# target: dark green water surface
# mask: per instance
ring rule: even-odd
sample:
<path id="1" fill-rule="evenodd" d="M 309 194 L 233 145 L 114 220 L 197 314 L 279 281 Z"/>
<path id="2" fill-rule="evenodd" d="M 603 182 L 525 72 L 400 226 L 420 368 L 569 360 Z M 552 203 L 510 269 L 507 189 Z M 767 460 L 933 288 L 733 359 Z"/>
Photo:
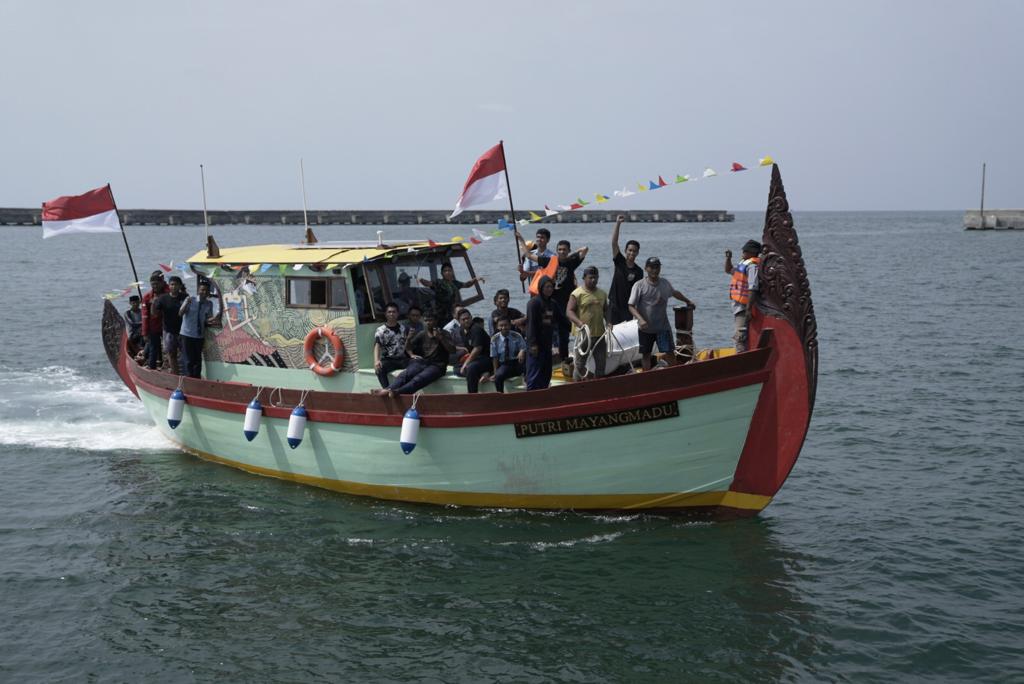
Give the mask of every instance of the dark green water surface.
<path id="1" fill-rule="evenodd" d="M 1024 420 L 1024 353 L 1019 261 L 1024 233 L 965 233 L 952 213 L 811 213 L 796 215 L 816 304 L 821 350 L 818 402 L 803 454 L 775 502 L 756 519 L 718 524 L 656 515 L 606 515 L 436 508 L 359 499 L 262 478 L 197 460 L 168 446 L 109 367 L 99 337 L 100 294 L 132 280 L 118 235 L 73 236 L 42 241 L 39 228 L 0 228 L 0 632 L 0 681 L 652 681 L 1024 681 L 1024 525 L 1021 521 Z M 761 214 L 740 214 L 734 224 L 629 226 L 624 234 L 663 259 L 663 275 L 697 302 L 695 334 L 699 346 L 727 345 L 732 331 L 721 252 L 760 234 Z M 128 227 L 140 273 L 199 250 L 203 229 Z M 489 277 L 485 292 L 512 285 L 512 243 L 505 237 L 471 251 L 477 272 Z M 555 227 L 555 236 L 590 244 L 607 286 L 610 225 Z M 293 227 L 215 228 L 221 245 L 296 240 L 301 230 Z M 449 237 L 450 228 L 384 228 L 388 237 Z M 372 237 L 376 228 L 318 228 L 321 240 Z"/>

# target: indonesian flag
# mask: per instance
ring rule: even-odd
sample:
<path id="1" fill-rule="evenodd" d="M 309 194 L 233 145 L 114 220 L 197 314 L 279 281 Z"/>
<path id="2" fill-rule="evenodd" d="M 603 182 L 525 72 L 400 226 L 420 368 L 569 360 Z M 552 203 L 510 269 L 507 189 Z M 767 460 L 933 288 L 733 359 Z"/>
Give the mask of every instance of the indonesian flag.
<path id="1" fill-rule="evenodd" d="M 468 208 L 507 198 L 506 171 L 501 142 L 484 153 L 476 162 L 471 171 L 453 212 L 448 218 L 453 218 Z"/>
<path id="2" fill-rule="evenodd" d="M 98 233 L 121 232 L 121 227 L 112 194 L 109 185 L 76 196 L 62 196 L 42 204 L 43 238 L 75 233 Z"/>

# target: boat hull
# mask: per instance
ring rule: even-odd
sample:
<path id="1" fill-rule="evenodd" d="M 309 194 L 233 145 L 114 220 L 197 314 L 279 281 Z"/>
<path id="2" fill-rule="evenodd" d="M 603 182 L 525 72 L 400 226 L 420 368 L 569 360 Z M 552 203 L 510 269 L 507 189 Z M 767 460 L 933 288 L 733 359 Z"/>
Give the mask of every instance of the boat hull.
<path id="1" fill-rule="evenodd" d="M 348 493 L 397 500 L 448 505 L 558 509 L 661 509 L 731 505 L 741 511 L 756 512 L 770 501 L 770 497 L 729 492 L 762 384 L 755 383 L 716 393 L 656 404 L 667 417 L 604 428 L 586 429 L 527 438 L 518 437 L 514 423 L 456 427 L 422 427 L 413 453 L 404 454 L 398 443 L 399 427 L 310 420 L 302 443 L 293 450 L 286 440 L 288 421 L 283 417 L 264 416 L 259 433 L 250 443 L 243 435 L 241 414 L 187 403 L 181 424 L 173 431 L 162 418 L 167 406 L 166 392 L 140 385 L 140 397 L 162 432 L 184 449 L 199 456 L 253 472 Z M 620 410 L 620 415 L 658 415 L 655 407 Z"/>

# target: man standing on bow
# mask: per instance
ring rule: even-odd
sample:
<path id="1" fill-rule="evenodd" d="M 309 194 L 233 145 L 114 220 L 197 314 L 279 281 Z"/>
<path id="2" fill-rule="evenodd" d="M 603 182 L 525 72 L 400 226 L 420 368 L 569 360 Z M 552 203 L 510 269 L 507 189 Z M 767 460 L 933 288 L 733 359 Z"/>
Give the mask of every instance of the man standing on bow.
<path id="1" fill-rule="evenodd" d="M 760 261 L 759 256 L 763 245 L 754 240 L 747 240 L 742 249 L 742 260 L 734 267 L 732 263 L 732 252 L 726 249 L 724 271 L 731 276 L 729 294 L 732 304 L 735 331 L 734 338 L 737 353 L 748 351 L 748 325 L 759 288 L 758 278 Z"/>
<path id="2" fill-rule="evenodd" d="M 146 364 L 149 369 L 156 369 L 162 358 L 162 337 L 163 329 L 160 309 L 155 304 L 157 299 L 166 292 L 166 284 L 162 271 L 156 270 L 149 276 L 150 290 L 143 295 L 141 303 L 142 321 L 141 332 L 146 344 L 145 349 L 145 356 Z"/>

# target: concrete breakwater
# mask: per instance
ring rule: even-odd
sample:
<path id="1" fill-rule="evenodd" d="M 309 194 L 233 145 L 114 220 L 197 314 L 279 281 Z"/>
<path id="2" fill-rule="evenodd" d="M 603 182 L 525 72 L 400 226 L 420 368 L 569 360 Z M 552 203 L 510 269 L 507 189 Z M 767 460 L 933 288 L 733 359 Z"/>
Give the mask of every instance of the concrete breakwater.
<path id="1" fill-rule="evenodd" d="M 447 220 L 448 210 L 315 210 L 308 213 L 310 225 L 406 225 L 429 224 L 496 224 L 500 219 L 511 220 L 509 211 L 468 211 L 451 220 Z M 734 222 L 734 215 L 723 210 L 644 210 L 620 211 L 585 207 L 579 210 L 559 213 L 545 221 L 560 223 L 595 223 L 614 222 L 617 215 L 624 214 L 631 223 Z M 302 210 L 214 210 L 208 212 L 210 225 L 304 225 L 304 219 Z M 204 225 L 203 211 L 198 210 L 119 209 L 122 225 L 148 225 L 169 226 Z M 0 225 L 40 225 L 41 210 L 37 208 L 0 208 Z M 530 219 L 530 210 L 516 210 L 516 219 Z M 534 214 L 544 216 L 543 210 L 533 210 Z"/>
<path id="2" fill-rule="evenodd" d="M 1024 230 L 1024 209 L 985 209 L 984 214 L 984 220 L 982 220 L 979 210 L 969 210 L 965 213 L 963 221 L 965 230 L 990 230 L 1015 229 Z"/>

